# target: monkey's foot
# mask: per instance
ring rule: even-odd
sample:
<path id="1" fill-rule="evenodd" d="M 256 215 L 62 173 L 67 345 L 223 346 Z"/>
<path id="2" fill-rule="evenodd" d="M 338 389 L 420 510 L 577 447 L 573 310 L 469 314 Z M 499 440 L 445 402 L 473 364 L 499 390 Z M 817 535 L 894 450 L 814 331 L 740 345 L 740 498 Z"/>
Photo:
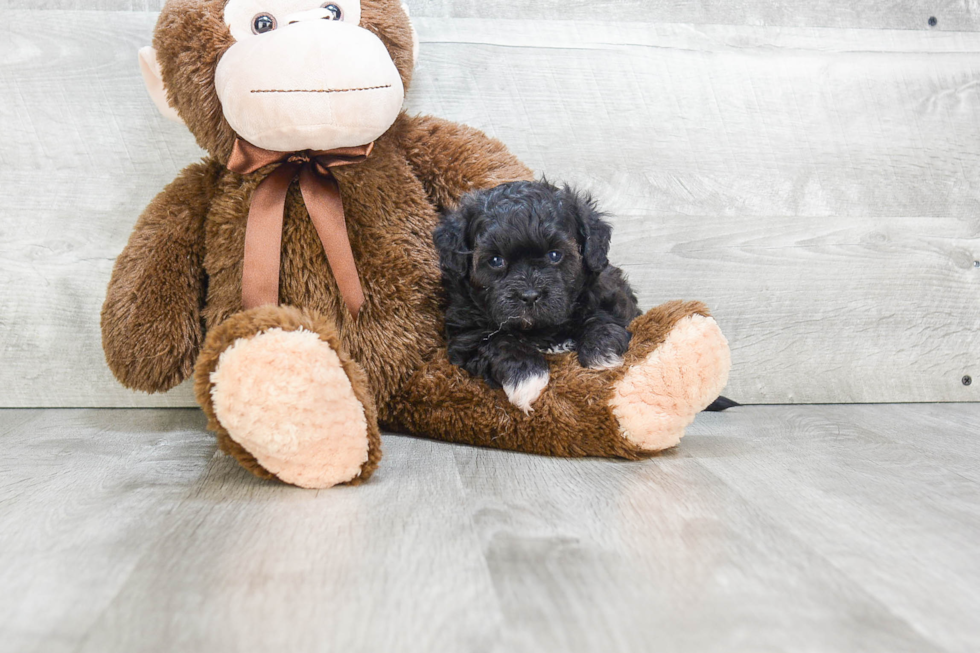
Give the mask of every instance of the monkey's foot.
<path id="1" fill-rule="evenodd" d="M 616 385 L 610 403 L 623 437 L 646 452 L 655 452 L 677 445 L 695 416 L 719 396 L 727 382 L 731 361 L 728 343 L 713 318 L 695 314 L 682 319 L 675 324 L 661 345 L 632 366 Z"/>
<path id="2" fill-rule="evenodd" d="M 376 419 L 362 374 L 339 350 L 339 342 L 330 325 L 311 315 L 292 309 L 268 307 L 235 316 L 209 335 L 198 377 L 198 396 L 225 451 L 235 455 L 244 466 L 262 477 L 272 476 L 303 488 L 326 488 L 337 484 L 363 481 L 373 472 L 380 456 Z"/>

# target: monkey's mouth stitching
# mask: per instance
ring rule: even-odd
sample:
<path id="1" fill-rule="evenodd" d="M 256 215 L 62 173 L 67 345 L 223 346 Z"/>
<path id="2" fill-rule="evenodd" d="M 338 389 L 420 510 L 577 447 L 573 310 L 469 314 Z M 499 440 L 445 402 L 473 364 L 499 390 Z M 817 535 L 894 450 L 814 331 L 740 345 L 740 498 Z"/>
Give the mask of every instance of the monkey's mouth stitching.
<path id="1" fill-rule="evenodd" d="M 386 85 L 360 88 L 340 89 L 325 89 L 311 90 L 297 89 L 285 90 L 281 89 L 259 90 L 253 90 L 250 92 L 254 94 L 267 93 L 310 93 L 319 94 L 342 93 L 346 93 L 363 91 L 376 90 L 391 88 L 391 84 Z"/>

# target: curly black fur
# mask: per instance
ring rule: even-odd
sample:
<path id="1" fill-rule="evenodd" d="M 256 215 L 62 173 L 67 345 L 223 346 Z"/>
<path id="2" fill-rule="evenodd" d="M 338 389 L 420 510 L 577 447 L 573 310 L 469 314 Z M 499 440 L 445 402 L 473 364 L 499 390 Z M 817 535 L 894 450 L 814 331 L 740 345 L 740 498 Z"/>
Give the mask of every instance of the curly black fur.
<path id="1" fill-rule="evenodd" d="M 444 218 L 434 235 L 447 296 L 446 327 L 449 360 L 496 387 L 548 372 L 543 352 L 556 349 L 576 349 L 582 366 L 601 367 L 617 364 L 631 340 L 627 325 L 641 314 L 636 298 L 621 270 L 608 264 L 611 230 L 590 196 L 544 182 L 514 182 L 465 196 L 457 210 Z"/>

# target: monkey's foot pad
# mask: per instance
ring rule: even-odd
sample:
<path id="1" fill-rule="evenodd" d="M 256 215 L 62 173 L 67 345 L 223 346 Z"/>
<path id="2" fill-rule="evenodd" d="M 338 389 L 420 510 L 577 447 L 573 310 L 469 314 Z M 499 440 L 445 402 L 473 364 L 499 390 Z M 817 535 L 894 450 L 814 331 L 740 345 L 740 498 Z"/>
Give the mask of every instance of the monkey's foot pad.
<path id="1" fill-rule="evenodd" d="M 306 330 L 287 331 L 273 328 L 247 339 L 239 339 L 221 354 L 217 367 L 211 375 L 211 392 L 215 415 L 232 439 L 242 446 L 266 469 L 284 481 L 305 488 L 324 488 L 352 480 L 360 474 L 369 452 L 368 428 L 363 406 L 358 399 L 335 351 L 314 333 Z"/>
<path id="2" fill-rule="evenodd" d="M 658 451 L 677 445 L 696 415 L 717 398 L 727 382 L 731 359 L 727 341 L 713 318 L 693 314 L 678 322 L 661 345 L 641 362 L 632 366 L 615 388 L 611 404 L 623 436 L 646 451 Z"/>

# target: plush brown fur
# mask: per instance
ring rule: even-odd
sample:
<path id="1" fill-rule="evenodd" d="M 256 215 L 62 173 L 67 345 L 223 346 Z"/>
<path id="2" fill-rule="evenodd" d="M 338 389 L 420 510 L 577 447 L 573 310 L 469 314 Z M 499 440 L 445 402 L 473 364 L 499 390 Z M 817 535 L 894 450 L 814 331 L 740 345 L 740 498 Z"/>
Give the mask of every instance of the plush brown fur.
<path id="1" fill-rule="evenodd" d="M 622 437 L 608 405 L 612 385 L 626 370 L 595 371 L 582 369 L 571 355 L 554 358 L 551 383 L 531 416 L 523 415 L 499 393 L 447 363 L 444 347 L 439 266 L 432 236 L 440 211 L 454 207 L 464 193 L 534 176 L 500 143 L 473 129 L 431 117 L 401 116 L 377 142 L 372 156 L 364 163 L 337 169 L 349 233 L 366 300 L 356 321 L 348 314 L 296 185 L 287 196 L 281 255 L 280 307 L 266 307 L 242 313 L 241 284 L 245 228 L 251 195 L 270 169 L 243 176 L 224 169 L 235 136 L 224 119 L 213 85 L 214 67 L 232 39 L 221 19 L 223 0 L 170 0 L 162 13 L 154 40 L 170 99 L 210 158 L 185 170 L 145 211 L 115 268 L 103 313 L 104 346 L 111 369 L 126 386 L 150 392 L 167 390 L 188 377 L 196 363 L 196 393 L 222 448 L 255 474 L 267 478 L 272 475 L 230 437 L 214 415 L 210 379 L 221 353 L 234 342 L 274 327 L 311 330 L 337 351 L 369 423 L 369 457 L 357 482 L 368 479 L 381 457 L 377 425 L 446 440 L 561 456 L 602 455 L 634 459 L 647 455 Z M 362 24 L 382 38 L 408 87 L 412 63 L 411 27 L 396 0 L 362 0 Z M 678 319 L 706 311 L 700 304 L 667 304 L 636 320 L 627 367 L 657 347 Z"/>
<path id="2" fill-rule="evenodd" d="M 103 347 L 110 367 L 122 383 L 128 387 L 148 392 L 166 391 L 177 385 L 192 372 L 203 337 L 201 310 L 205 300 L 204 243 L 205 221 L 218 179 L 225 168 L 211 160 L 190 166 L 151 203 L 140 218 L 125 249 L 117 259 L 102 312 Z"/>

